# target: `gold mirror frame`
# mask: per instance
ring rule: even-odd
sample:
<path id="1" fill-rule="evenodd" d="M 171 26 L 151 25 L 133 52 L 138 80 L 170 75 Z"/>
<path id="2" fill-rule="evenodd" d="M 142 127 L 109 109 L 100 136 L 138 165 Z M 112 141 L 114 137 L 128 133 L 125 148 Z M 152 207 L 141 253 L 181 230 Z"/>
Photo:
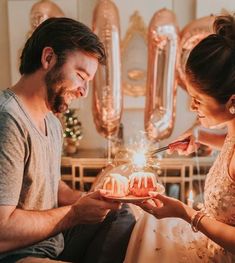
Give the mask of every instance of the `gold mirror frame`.
<path id="1" fill-rule="evenodd" d="M 126 81 L 122 76 L 122 79 L 123 91 L 125 95 L 136 97 L 140 96 L 144 96 L 146 92 L 146 85 L 147 57 L 147 52 L 146 55 L 146 68 L 144 69 L 138 68 L 138 65 L 135 65 L 131 64 L 131 68 L 127 70 L 129 71 L 124 73 L 130 81 L 130 82 Z M 129 26 L 124 38 L 121 44 L 121 51 L 122 65 L 124 65 L 125 58 L 124 56 L 131 42 L 136 36 L 142 38 L 146 46 L 146 52 L 147 50 L 147 28 L 141 16 L 140 16 L 138 11 L 135 11 L 131 17 L 130 18 Z M 145 82 L 143 83 L 133 84 L 132 81 L 141 82 Z"/>
<path id="2" fill-rule="evenodd" d="M 47 19 L 51 17 L 64 17 L 65 15 L 61 8 L 54 2 L 50 0 L 38 0 L 32 7 L 30 11 L 30 18 L 31 30 L 28 34 L 27 38 L 31 36 L 32 32 L 43 22 Z"/>

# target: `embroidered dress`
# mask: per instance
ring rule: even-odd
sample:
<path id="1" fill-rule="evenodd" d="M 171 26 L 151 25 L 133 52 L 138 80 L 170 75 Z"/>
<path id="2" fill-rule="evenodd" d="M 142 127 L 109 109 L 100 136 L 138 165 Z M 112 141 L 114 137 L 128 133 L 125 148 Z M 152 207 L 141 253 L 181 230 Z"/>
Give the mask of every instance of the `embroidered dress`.
<path id="1" fill-rule="evenodd" d="M 137 223 L 133 231 L 129 244 L 124 263 L 172 263 L 170 262 L 179 263 L 230 263 L 235 262 L 235 256 L 215 243 L 200 232 L 194 233 L 188 223 L 178 218 L 167 218 L 159 220 L 145 211 Z M 204 205 L 203 209 L 209 216 L 226 224 L 235 225 L 235 182 L 229 175 L 228 169 L 234 148 L 235 142 L 235 137 L 226 137 L 224 144 L 219 155 L 208 173 L 205 184 L 204 201 Z"/>

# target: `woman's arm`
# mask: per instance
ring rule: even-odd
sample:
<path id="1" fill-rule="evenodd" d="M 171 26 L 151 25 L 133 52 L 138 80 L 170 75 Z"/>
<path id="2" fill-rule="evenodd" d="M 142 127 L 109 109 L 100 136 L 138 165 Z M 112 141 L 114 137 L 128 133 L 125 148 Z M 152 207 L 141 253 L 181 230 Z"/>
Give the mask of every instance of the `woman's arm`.
<path id="1" fill-rule="evenodd" d="M 214 149 L 220 150 L 221 149 L 225 139 L 226 135 L 226 133 L 219 133 L 212 130 L 203 128 L 204 127 L 197 126 L 193 128 L 191 128 L 177 138 L 175 141 L 178 141 L 187 139 L 189 140 L 188 147 L 184 150 L 183 151 L 181 145 L 177 144 L 176 145 L 172 144 L 171 145 L 170 150 L 168 150 L 169 155 L 175 151 L 182 155 L 188 155 L 196 151 L 200 146 L 200 144 L 203 144 L 208 146 Z"/>
<path id="2" fill-rule="evenodd" d="M 192 219 L 197 212 L 197 211 L 191 208 L 180 201 L 176 199 L 157 194 L 153 198 L 153 202 L 146 202 L 138 205 L 141 207 L 147 212 L 152 214 L 158 219 L 169 217 L 177 217 L 182 219 L 186 221 L 191 224 Z M 222 247 L 234 254 L 235 254 L 235 226 L 228 225 L 207 216 L 204 216 L 199 222 L 198 227 L 197 225 L 198 230 L 205 234 L 209 238 L 218 244 Z"/>
<path id="3" fill-rule="evenodd" d="M 235 226 L 232 226 L 221 222 L 207 216 L 204 216 L 199 222 L 197 229 L 206 235 L 206 236 L 222 247 L 234 254 L 235 254 Z M 184 207 L 185 211 L 185 215 L 181 218 L 191 224 L 191 221 L 193 216 L 196 212 L 195 210 L 185 205 Z"/>
<path id="4" fill-rule="evenodd" d="M 222 148 L 226 135 L 227 134 L 220 134 L 216 133 L 213 131 L 207 129 L 198 128 L 198 142 L 202 144 L 206 145 L 214 149 L 220 150 Z"/>

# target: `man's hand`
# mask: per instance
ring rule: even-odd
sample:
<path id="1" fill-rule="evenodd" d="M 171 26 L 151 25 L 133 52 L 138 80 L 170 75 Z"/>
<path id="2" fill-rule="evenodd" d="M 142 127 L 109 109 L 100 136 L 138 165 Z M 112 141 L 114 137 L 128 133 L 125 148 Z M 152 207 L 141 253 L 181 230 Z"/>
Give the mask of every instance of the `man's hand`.
<path id="1" fill-rule="evenodd" d="M 117 210 L 121 207 L 120 203 L 114 202 L 109 202 L 105 201 L 99 191 L 94 191 L 96 192 L 89 193 L 83 196 L 72 206 L 78 224 L 89 224 L 98 223 L 103 221 L 110 210 Z"/>

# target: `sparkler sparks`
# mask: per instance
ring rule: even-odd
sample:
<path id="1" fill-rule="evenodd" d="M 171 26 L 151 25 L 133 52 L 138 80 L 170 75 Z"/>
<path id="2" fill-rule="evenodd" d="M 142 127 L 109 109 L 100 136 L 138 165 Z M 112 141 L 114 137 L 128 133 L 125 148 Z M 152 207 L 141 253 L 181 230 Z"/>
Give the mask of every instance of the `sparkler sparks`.
<path id="1" fill-rule="evenodd" d="M 140 168 L 146 166 L 147 162 L 146 153 L 143 151 L 137 151 L 139 152 L 134 152 L 132 158 L 133 165 Z"/>

